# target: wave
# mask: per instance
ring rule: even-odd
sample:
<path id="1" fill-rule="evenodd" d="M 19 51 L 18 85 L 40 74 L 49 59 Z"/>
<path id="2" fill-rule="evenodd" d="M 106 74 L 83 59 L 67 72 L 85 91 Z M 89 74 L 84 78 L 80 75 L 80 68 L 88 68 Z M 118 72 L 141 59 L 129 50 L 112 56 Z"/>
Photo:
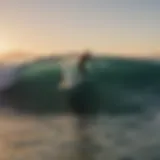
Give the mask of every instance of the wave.
<path id="1" fill-rule="evenodd" d="M 99 57 L 91 61 L 89 65 L 89 73 L 85 80 L 83 89 L 79 87 L 76 88 L 76 91 L 82 90 L 81 94 L 77 94 L 77 100 L 84 101 L 83 103 L 84 107 L 86 104 L 90 106 L 89 112 L 92 114 L 101 113 L 115 115 L 134 114 L 138 114 L 149 110 L 149 111 L 158 109 L 160 102 L 159 98 L 160 92 L 160 64 L 158 61 L 148 60 L 141 60 L 117 58 Z M 68 98 L 70 95 L 70 91 L 64 90 L 59 90 L 59 83 L 61 72 L 61 65 L 67 61 L 69 64 L 69 60 L 59 60 L 42 61 L 28 64 L 24 68 L 23 66 L 15 83 L 5 92 L 5 96 L 10 104 L 15 108 L 19 110 L 27 112 L 44 113 L 58 113 L 67 112 L 69 109 Z"/>

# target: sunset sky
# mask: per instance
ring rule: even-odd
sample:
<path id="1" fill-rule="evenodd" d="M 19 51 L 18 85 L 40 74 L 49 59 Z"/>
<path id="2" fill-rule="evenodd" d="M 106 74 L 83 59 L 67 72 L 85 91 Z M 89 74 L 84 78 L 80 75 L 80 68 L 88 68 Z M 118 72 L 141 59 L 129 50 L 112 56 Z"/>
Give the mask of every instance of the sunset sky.
<path id="1" fill-rule="evenodd" d="M 160 0 L 5 0 L 0 2 L 0 52 L 2 53 L 7 51 L 16 50 L 40 53 L 78 51 L 88 48 L 98 53 L 103 52 L 107 53 L 132 54 L 143 55 L 160 52 Z"/>

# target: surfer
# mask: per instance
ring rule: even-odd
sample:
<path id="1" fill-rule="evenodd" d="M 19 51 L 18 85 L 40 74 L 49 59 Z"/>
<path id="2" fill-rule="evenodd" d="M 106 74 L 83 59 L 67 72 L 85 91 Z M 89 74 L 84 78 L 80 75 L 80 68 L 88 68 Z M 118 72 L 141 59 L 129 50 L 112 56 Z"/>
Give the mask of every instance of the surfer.
<path id="1" fill-rule="evenodd" d="M 88 74 L 87 65 L 88 62 L 91 58 L 91 54 L 89 52 L 85 52 L 79 59 L 77 66 L 77 74 L 76 76 L 78 77 L 78 81 L 77 85 L 72 88 L 70 100 L 70 104 L 72 108 L 74 113 L 77 115 L 81 116 L 87 114 L 88 106 L 86 106 L 87 96 L 85 90 L 86 89 L 87 89 L 86 79 Z"/>
<path id="2" fill-rule="evenodd" d="M 67 66 L 65 60 L 62 65 L 61 79 L 60 88 L 65 90 L 67 91 L 69 96 L 68 98 L 68 102 L 71 110 L 76 116 L 81 117 L 88 114 L 89 110 L 88 100 L 88 96 L 86 92 L 87 89 L 88 91 L 89 84 L 88 86 L 86 80 L 88 73 L 87 64 L 91 59 L 92 57 L 90 52 L 88 51 L 86 51 L 79 57 L 77 63 L 74 65 L 71 64 L 72 58 L 69 61 L 69 63 L 67 59 Z"/>
<path id="3" fill-rule="evenodd" d="M 77 130 L 76 130 L 79 142 L 78 151 L 78 152 L 80 159 L 92 159 L 88 149 L 90 148 L 90 144 L 92 143 L 92 139 L 90 133 L 88 133 L 88 129 L 90 122 L 88 117 L 91 110 L 92 110 L 89 101 L 90 103 L 90 98 L 89 100 L 90 95 L 88 94 L 90 90 L 90 86 L 87 82 L 88 71 L 87 66 L 88 62 L 90 61 L 92 57 L 90 53 L 90 52 L 87 51 L 80 57 L 78 62 L 77 65 L 77 77 L 78 75 L 80 80 L 78 84 L 71 89 L 70 97 L 69 101 L 71 109 L 76 116 L 78 121 L 77 122 L 77 127 L 76 125 Z"/>
<path id="4" fill-rule="evenodd" d="M 88 84 L 87 78 L 88 74 L 88 70 L 87 66 L 89 61 L 92 59 L 92 54 L 88 51 L 86 51 L 79 57 L 77 62 L 75 66 L 69 67 L 63 67 L 62 77 L 62 86 L 67 87 L 68 103 L 69 103 L 70 111 L 75 115 L 77 120 L 76 129 L 76 133 L 79 143 L 78 151 L 81 158 L 82 159 L 84 159 L 84 157 L 88 157 L 88 149 L 84 148 L 91 144 L 92 139 L 91 136 L 88 132 L 88 128 L 90 123 L 89 119 L 89 115 L 92 109 L 90 105 L 91 105 L 90 101 L 94 102 L 90 99 L 90 97 L 94 98 L 89 94 L 92 92 L 92 85 L 91 87 L 89 82 Z M 74 71 L 71 70 L 75 69 L 74 70 Z"/>

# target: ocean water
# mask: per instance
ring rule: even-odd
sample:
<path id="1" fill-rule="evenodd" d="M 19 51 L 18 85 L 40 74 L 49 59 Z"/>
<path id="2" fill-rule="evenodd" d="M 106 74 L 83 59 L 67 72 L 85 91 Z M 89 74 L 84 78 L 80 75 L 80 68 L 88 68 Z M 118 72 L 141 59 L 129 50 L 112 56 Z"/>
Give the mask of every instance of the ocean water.
<path id="1" fill-rule="evenodd" d="M 115 58 L 100 57 L 92 60 L 88 66 L 89 73 L 83 88 L 76 88 L 77 91 L 81 90 L 78 94 L 77 101 L 83 101 L 84 106 L 90 106 L 86 120 L 86 128 L 78 128 L 78 117 L 71 112 L 68 101 L 70 91 L 59 89 L 59 83 L 62 63 L 65 60 L 32 63 L 22 69 L 15 84 L 7 90 L 4 97 L 7 99 L 7 112 L 2 111 L 0 122 L 1 133 L 0 136 L 1 142 L 0 152 L 4 154 L 2 159 L 13 159 L 17 160 L 36 159 L 48 160 L 53 159 L 88 159 L 99 160 L 103 159 L 114 160 L 160 160 L 160 151 L 160 115 L 159 106 L 160 102 L 159 98 L 160 92 L 160 62 L 153 60 L 142 60 Z M 66 61 L 70 64 L 70 61 Z"/>

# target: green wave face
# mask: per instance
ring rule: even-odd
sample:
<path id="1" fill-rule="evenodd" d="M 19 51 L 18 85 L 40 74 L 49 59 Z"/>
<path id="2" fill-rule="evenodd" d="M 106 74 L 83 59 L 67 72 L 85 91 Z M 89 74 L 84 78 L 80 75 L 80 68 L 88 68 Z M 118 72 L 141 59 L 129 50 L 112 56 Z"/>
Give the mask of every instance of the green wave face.
<path id="1" fill-rule="evenodd" d="M 109 114 L 127 114 L 140 113 L 142 112 L 151 106 L 158 106 L 157 103 L 159 103 L 158 98 L 160 91 L 160 67 L 159 63 L 154 61 L 125 59 L 115 58 L 110 58 L 103 57 L 99 58 L 96 58 L 88 64 L 88 69 L 89 73 L 83 83 L 83 87 L 78 86 L 74 89 L 74 98 L 79 107 L 83 105 L 88 107 L 85 112 L 92 114 L 100 113 Z M 32 63 L 22 69 L 18 80 L 9 91 L 10 99 L 11 103 L 19 109 L 26 111 L 31 111 L 43 113 L 60 113 L 65 112 L 69 110 L 69 98 L 71 93 L 73 93 L 71 90 L 59 90 L 59 83 L 61 71 L 61 66 L 62 62 L 58 61 L 45 61 L 47 62 Z"/>

